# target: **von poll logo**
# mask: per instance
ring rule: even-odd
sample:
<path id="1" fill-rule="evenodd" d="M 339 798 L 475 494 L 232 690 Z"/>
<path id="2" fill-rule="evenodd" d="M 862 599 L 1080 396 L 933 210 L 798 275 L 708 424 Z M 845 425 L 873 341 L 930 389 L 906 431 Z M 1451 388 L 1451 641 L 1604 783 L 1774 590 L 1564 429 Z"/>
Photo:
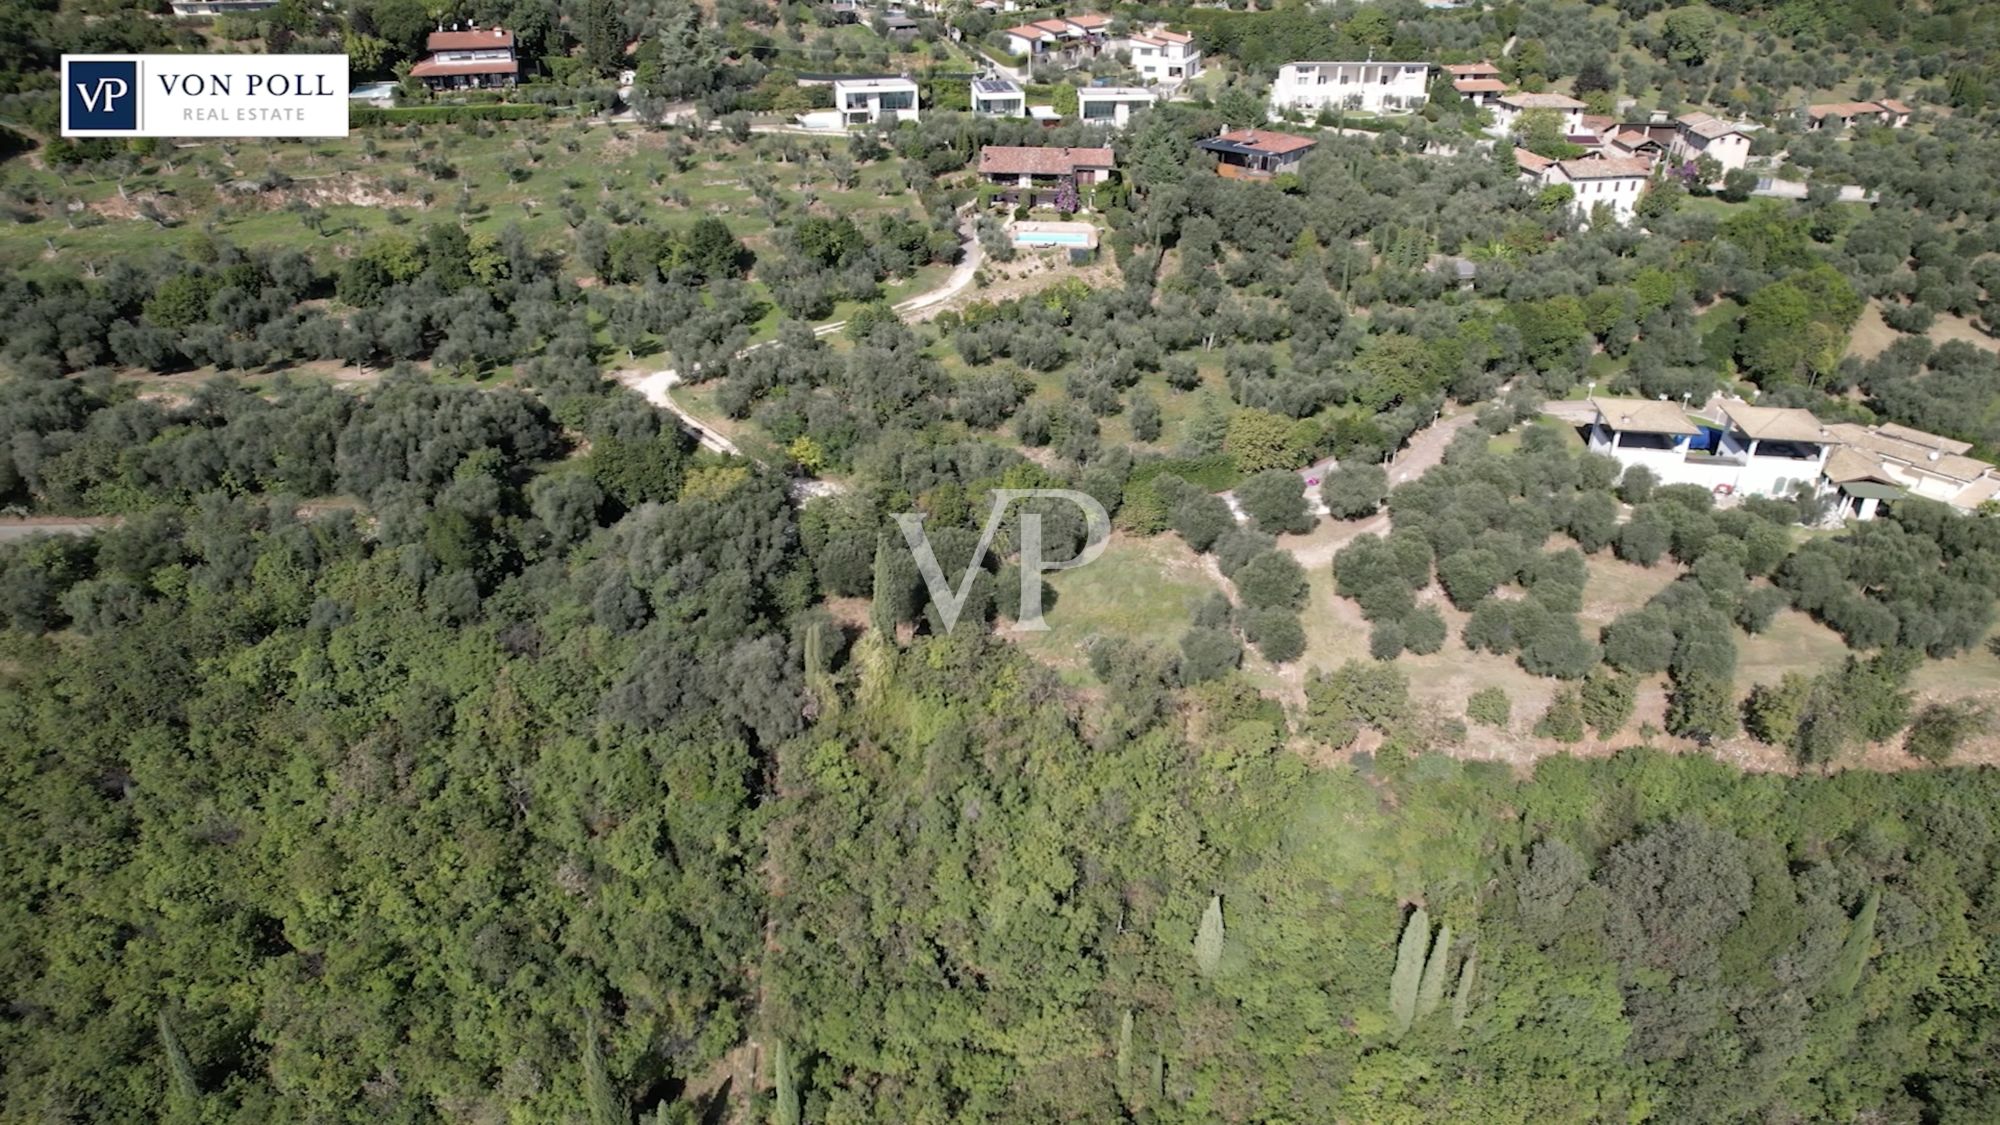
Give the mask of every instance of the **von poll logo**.
<path id="1" fill-rule="evenodd" d="M 64 118 L 66 136 L 72 129 L 98 132 L 117 132 L 136 133 L 138 129 L 138 65 L 136 61 L 68 62 L 65 67 L 66 112 Z"/>
<path id="2" fill-rule="evenodd" d="M 63 56 L 62 136 L 68 137 L 345 137 L 348 129 L 349 64 L 345 55 L 163 55 Z"/>

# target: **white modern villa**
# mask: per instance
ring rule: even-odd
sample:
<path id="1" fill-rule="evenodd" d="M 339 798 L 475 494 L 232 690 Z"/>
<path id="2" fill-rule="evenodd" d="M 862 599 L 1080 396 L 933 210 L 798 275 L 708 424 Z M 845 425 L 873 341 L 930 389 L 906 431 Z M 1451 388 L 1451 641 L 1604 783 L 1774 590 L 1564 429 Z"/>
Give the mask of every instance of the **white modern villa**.
<path id="1" fill-rule="evenodd" d="M 1364 61 L 1352 62 L 1295 62 L 1282 65 L 1270 91 L 1270 109 L 1274 118 L 1291 109 L 1313 115 L 1324 110 L 1354 110 L 1375 113 L 1393 113 L 1420 110 L 1427 100 L 1431 64 L 1420 62 Z"/>
<path id="2" fill-rule="evenodd" d="M 1589 449 L 1628 466 L 1645 466 L 1664 484 L 1697 484 L 1721 497 L 1756 496 L 1791 498 L 1802 484 L 1829 502 L 1829 519 L 1873 519 L 1881 503 L 1912 497 L 1936 500 L 1962 511 L 1976 511 L 2000 495 L 2000 469 L 1967 455 L 1968 444 L 1894 424 L 1824 423 L 1804 409 L 1755 406 L 1739 399 L 1717 397 L 1694 412 L 1673 401 L 1595 395 L 1582 404 L 1551 404 L 1551 411 L 1579 423 Z"/>
<path id="3" fill-rule="evenodd" d="M 865 125 L 885 121 L 919 121 L 918 86 L 914 80 L 902 77 L 840 79 L 833 81 L 834 104 L 843 125 Z"/>
<path id="4" fill-rule="evenodd" d="M 1155 93 L 1142 87 L 1082 87 L 1077 91 L 1078 101 L 1077 117 L 1083 124 L 1097 124 L 1123 128 L 1128 122 L 1132 114 L 1155 104 L 1158 99 Z"/>

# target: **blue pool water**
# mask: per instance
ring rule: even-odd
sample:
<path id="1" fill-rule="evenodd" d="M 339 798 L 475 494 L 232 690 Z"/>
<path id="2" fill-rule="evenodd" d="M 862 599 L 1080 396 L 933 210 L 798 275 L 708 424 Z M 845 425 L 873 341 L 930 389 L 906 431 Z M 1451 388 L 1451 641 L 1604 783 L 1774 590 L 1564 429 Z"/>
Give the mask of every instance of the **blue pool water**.
<path id="1" fill-rule="evenodd" d="M 1083 232 L 1028 232 L 1015 235 L 1015 244 L 1021 246 L 1073 246 L 1086 247 L 1090 245 L 1090 236 Z"/>
<path id="2" fill-rule="evenodd" d="M 350 100 L 372 100 L 385 99 L 391 97 L 396 89 L 396 84 L 392 82 L 377 82 L 364 84 L 350 89 Z"/>

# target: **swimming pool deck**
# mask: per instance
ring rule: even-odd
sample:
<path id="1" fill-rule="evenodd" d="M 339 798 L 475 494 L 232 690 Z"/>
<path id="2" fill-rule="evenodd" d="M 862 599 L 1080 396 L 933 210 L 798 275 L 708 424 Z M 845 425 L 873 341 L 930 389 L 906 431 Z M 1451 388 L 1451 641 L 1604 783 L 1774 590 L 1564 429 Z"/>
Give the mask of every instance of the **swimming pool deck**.
<path id="1" fill-rule="evenodd" d="M 1024 247 L 1073 248 L 1095 249 L 1098 245 L 1098 230 L 1094 224 L 1082 222 L 1016 221 L 1010 225 L 1010 235 L 1015 245 Z"/>

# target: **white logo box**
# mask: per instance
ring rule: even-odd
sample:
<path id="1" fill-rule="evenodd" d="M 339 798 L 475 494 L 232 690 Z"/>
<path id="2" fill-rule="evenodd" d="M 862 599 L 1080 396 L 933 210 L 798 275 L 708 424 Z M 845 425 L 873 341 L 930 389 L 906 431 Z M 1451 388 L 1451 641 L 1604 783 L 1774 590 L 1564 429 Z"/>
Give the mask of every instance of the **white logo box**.
<path id="1" fill-rule="evenodd" d="M 66 137 L 145 137 L 168 138 L 233 137 L 319 138 L 347 136 L 349 127 L 349 61 L 346 55 L 213 55 L 143 54 L 135 55 L 65 55 L 62 59 L 62 135 Z"/>

